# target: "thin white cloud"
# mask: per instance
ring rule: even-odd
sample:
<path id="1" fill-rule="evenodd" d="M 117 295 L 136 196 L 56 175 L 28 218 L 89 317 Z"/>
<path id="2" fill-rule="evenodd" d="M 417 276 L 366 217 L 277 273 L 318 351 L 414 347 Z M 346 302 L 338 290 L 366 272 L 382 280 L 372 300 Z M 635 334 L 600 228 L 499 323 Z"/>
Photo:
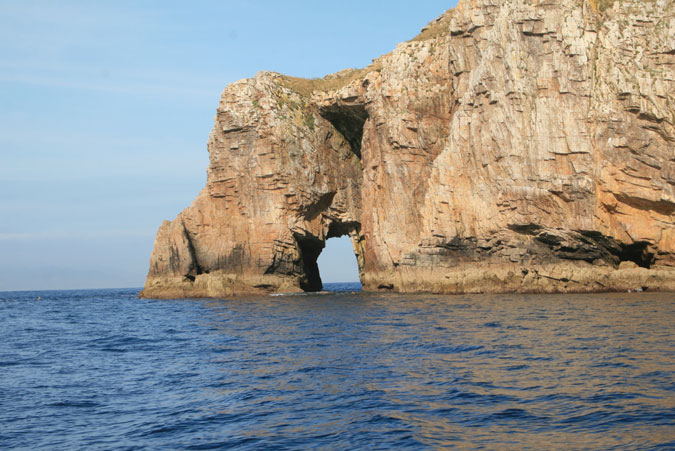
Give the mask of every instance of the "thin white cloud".
<path id="1" fill-rule="evenodd" d="M 23 233 L 0 233 L 0 241 L 24 241 L 47 240 L 71 239 L 78 238 L 88 239 L 95 238 L 151 237 L 154 236 L 154 231 L 124 230 L 103 230 L 94 232 L 45 232 Z"/>
<path id="2" fill-rule="evenodd" d="M 2 12 L 0 19 L 0 24 L 6 25 L 0 31 L 0 36 L 11 33 L 13 37 L 22 38 L 20 42 L 16 42 L 12 45 L 32 44 L 35 40 L 30 38 L 38 38 L 51 35 L 54 30 L 66 31 L 58 36 L 60 42 L 76 42 L 77 35 L 69 32 L 76 30 L 90 31 L 92 35 L 99 35 L 106 30 L 136 30 L 156 26 L 164 22 L 170 9 L 159 2 L 152 4 L 138 2 L 133 8 L 127 8 L 120 2 L 109 2 L 91 1 L 87 2 L 62 0 L 58 2 L 47 0 L 28 1 L 24 0 L 15 1 L 0 1 L 0 8 Z"/>
<path id="3" fill-rule="evenodd" d="M 0 76 L 9 81 L 23 82 L 26 78 L 28 83 L 53 85 L 74 88 L 92 89 L 116 92 L 126 92 L 137 93 L 139 89 L 145 90 L 160 88 L 162 93 L 178 91 L 180 93 L 218 95 L 225 86 L 236 79 L 236 75 L 224 76 L 206 76 L 202 73 L 175 70 L 175 68 L 160 68 L 154 67 L 143 70 L 124 68 L 111 69 L 98 64 L 79 64 L 71 61 L 63 62 L 47 62 L 43 60 L 17 59 L 0 60 Z M 215 90 L 205 88 L 209 86 L 216 86 Z M 194 86 L 205 87 L 195 90 Z"/>
<path id="4" fill-rule="evenodd" d="M 240 77 L 233 76 L 224 80 L 219 73 L 204 74 L 204 65 L 192 68 L 185 65 L 180 66 L 170 58 L 158 58 L 147 52 L 149 44 L 144 42 L 148 36 L 174 36 L 177 24 L 175 14 L 165 3 L 142 3 L 130 8 L 112 2 L 32 1 L 4 2 L 0 0 L 0 82 L 20 85 L 52 87 L 133 95 L 156 95 L 170 97 L 217 97 L 227 83 Z M 156 42 L 152 48 L 163 49 Z"/>
<path id="5" fill-rule="evenodd" d="M 48 77 L 39 77 L 28 75 L 20 75 L 11 76 L 0 74 L 0 82 L 19 84 L 45 86 L 72 89 L 97 91 L 114 93 L 118 94 L 143 95 L 151 94 L 164 96 L 169 95 L 201 96 L 218 95 L 217 92 L 211 89 L 199 89 L 187 88 L 183 86 L 171 85 L 143 84 L 110 84 L 94 83 L 83 81 L 72 81 Z"/>

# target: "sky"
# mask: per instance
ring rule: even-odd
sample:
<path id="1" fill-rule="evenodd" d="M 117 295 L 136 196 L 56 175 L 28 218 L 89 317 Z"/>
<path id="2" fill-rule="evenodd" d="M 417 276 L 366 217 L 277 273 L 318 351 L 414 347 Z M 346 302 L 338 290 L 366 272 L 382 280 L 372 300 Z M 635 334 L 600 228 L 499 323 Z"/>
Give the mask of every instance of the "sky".
<path id="1" fill-rule="evenodd" d="M 398 1 L 205 1 L 61 1 L 0 0 L 0 291 L 19 290 L 140 287 L 144 284 L 156 230 L 163 220 L 172 219 L 191 202 L 205 184 L 208 159 L 206 144 L 221 92 L 230 83 L 266 70 L 302 77 L 319 77 L 347 68 L 365 67 L 375 58 L 394 49 L 397 43 L 413 38 L 423 26 L 456 4 L 456 0 Z M 329 240 L 319 262 L 323 282 L 357 281 L 356 261 L 347 238 Z"/>

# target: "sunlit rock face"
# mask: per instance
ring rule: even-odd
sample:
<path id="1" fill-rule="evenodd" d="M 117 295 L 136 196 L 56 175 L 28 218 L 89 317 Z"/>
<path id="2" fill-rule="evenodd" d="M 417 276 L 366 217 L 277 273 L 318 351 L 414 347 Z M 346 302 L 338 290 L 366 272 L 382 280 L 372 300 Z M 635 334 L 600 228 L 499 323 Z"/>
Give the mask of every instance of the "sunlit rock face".
<path id="1" fill-rule="evenodd" d="M 365 290 L 459 292 L 556 292 L 642 289 L 675 291 L 675 0 L 595 1 L 466 0 L 425 27 L 421 34 L 361 70 L 348 70 L 314 81 L 263 72 L 224 89 L 208 145 L 210 156 L 207 185 L 190 207 L 159 228 L 142 297 L 216 297 L 234 294 L 320 290 L 321 282 L 316 260 L 327 238 L 349 234 L 352 240 Z"/>

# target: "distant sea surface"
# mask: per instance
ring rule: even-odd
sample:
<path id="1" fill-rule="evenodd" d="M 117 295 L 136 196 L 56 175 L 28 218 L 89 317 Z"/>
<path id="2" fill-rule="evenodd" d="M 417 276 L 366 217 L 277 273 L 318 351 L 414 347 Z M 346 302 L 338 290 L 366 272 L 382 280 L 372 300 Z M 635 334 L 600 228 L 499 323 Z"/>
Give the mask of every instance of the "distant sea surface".
<path id="1" fill-rule="evenodd" d="M 138 300 L 136 289 L 24 292 L 0 292 L 0 449 L 346 449 L 580 449 L 657 450 L 675 449 L 675 293 L 637 293 L 578 295 L 494 295 L 452 296 L 361 293 L 359 284 L 325 284 L 333 293 L 217 300 Z"/>

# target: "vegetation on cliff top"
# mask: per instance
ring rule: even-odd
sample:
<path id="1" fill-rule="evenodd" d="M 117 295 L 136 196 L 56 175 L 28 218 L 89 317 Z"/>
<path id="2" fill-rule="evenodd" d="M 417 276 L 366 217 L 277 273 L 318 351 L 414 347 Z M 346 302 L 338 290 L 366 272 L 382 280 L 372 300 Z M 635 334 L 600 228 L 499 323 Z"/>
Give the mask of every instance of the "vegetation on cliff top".
<path id="1" fill-rule="evenodd" d="M 382 65 L 378 57 L 371 65 L 361 69 L 346 69 L 336 73 L 328 75 L 322 78 L 309 79 L 305 78 L 281 75 L 283 86 L 296 92 L 304 96 L 309 96 L 315 91 L 320 91 L 325 92 L 340 89 L 348 85 L 354 81 L 365 76 L 368 72 L 381 70 Z M 419 34 L 408 42 L 415 42 L 428 40 L 448 35 L 450 32 L 450 22 L 452 15 L 450 12 L 454 9 L 450 9 L 424 27 Z M 613 5 L 616 0 L 587 0 L 592 11 L 598 14 L 601 14 Z"/>
<path id="2" fill-rule="evenodd" d="M 451 15 L 448 13 L 452 10 L 449 10 L 423 28 L 419 34 L 409 41 L 414 42 L 438 38 L 449 34 Z"/>
<path id="3" fill-rule="evenodd" d="M 315 91 L 330 91 L 340 89 L 348 85 L 354 81 L 363 77 L 369 72 L 381 70 L 382 65 L 379 60 L 374 60 L 372 64 L 362 69 L 346 69 L 336 73 L 328 75 L 322 78 L 311 79 L 281 75 L 281 82 L 283 86 L 296 92 L 304 96 L 309 96 Z"/>
<path id="4" fill-rule="evenodd" d="M 615 0 L 589 0 L 589 4 L 592 10 L 597 13 L 601 13 L 603 12 L 610 7 L 611 7 Z"/>
<path id="5" fill-rule="evenodd" d="M 309 96 L 315 91 L 323 91 L 323 92 L 341 89 L 356 80 L 362 78 L 368 73 L 374 71 L 380 71 L 382 67 L 380 58 L 373 60 L 372 64 L 362 69 L 346 69 L 336 73 L 328 75 L 322 78 L 311 79 L 282 75 L 282 85 L 304 96 Z M 420 33 L 408 42 L 414 42 L 437 38 L 448 34 L 450 17 L 449 10 L 423 28 Z"/>

